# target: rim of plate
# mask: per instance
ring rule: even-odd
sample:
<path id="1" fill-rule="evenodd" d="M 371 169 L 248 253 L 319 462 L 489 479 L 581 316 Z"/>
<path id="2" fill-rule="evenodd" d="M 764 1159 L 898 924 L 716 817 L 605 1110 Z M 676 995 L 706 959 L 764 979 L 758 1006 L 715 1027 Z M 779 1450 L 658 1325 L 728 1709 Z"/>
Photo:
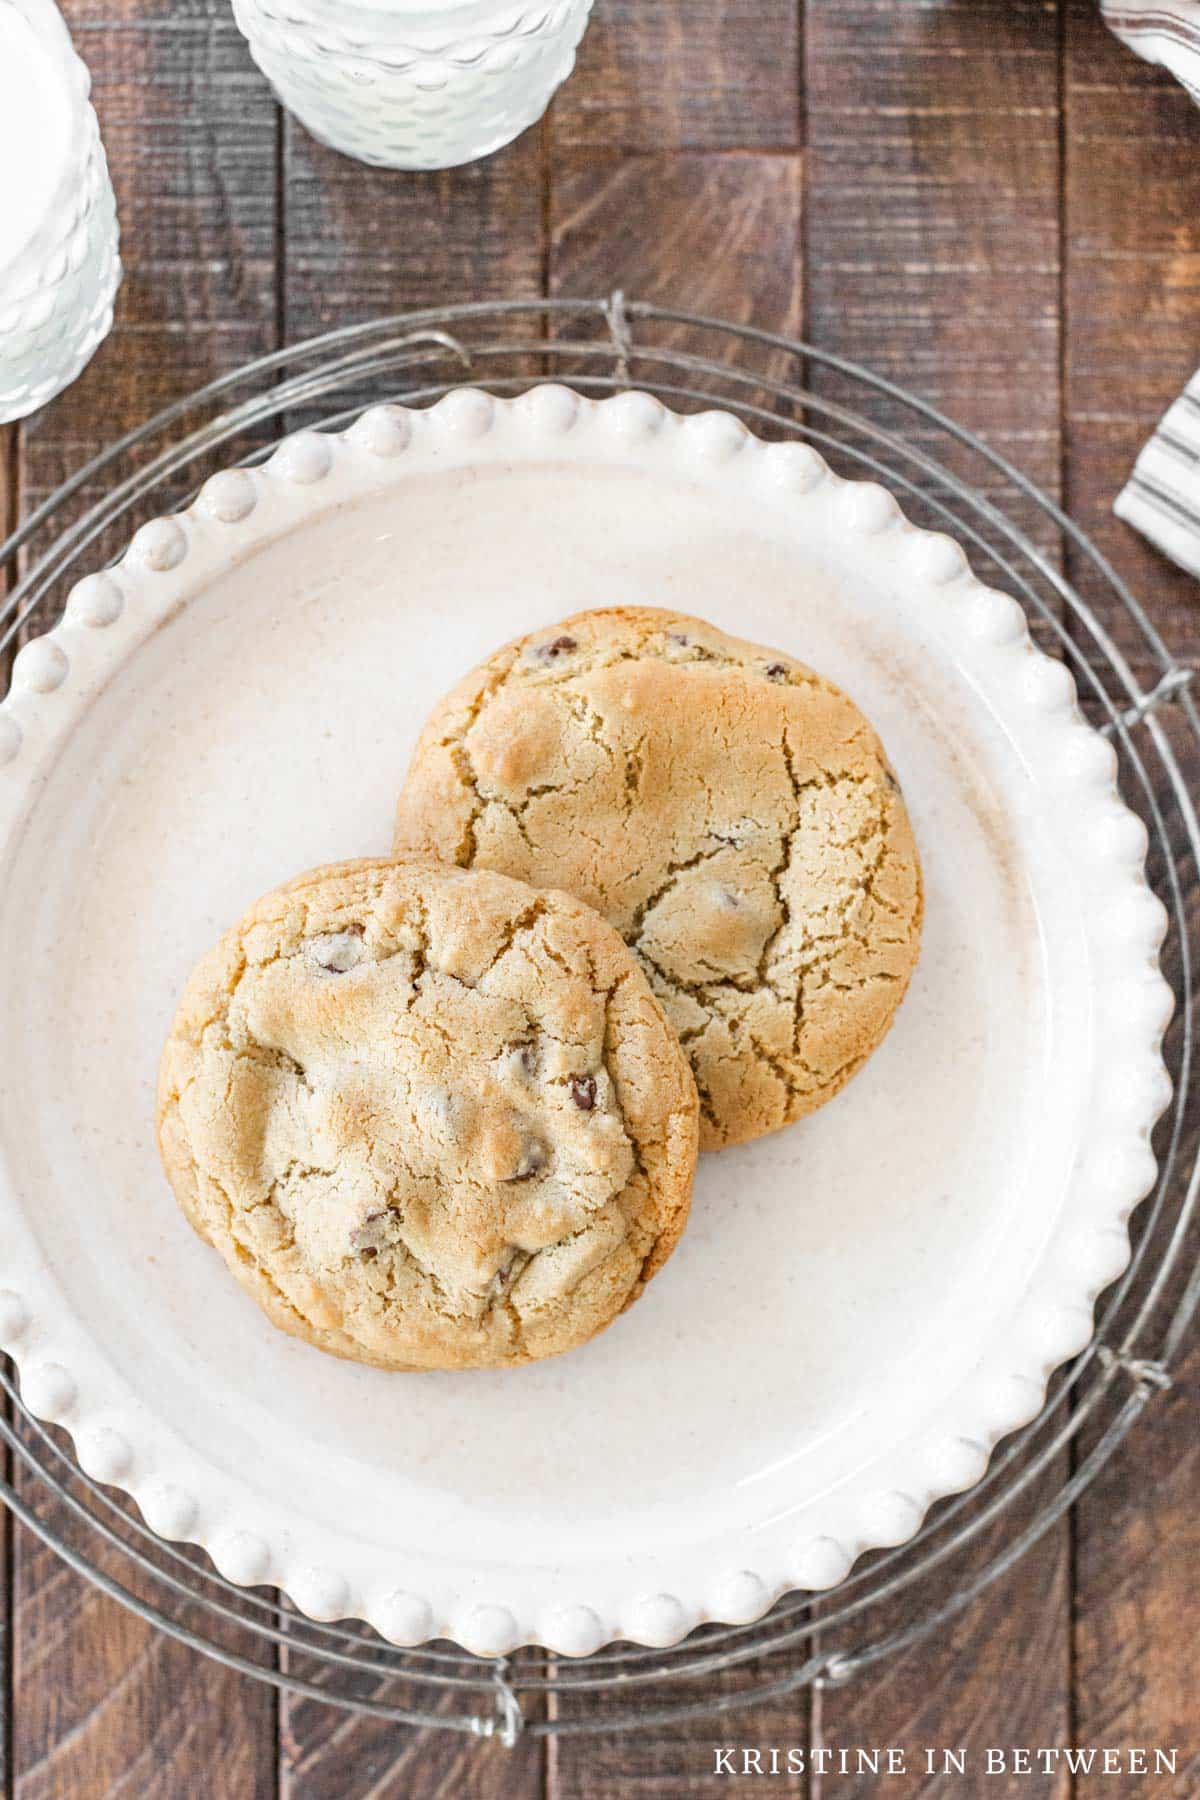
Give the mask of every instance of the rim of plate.
<path id="1" fill-rule="evenodd" d="M 1099 1055 L 1092 1066 L 1083 1142 L 1055 1227 L 1006 1337 L 954 1391 L 953 1424 L 906 1440 L 881 1464 L 843 1484 L 855 1529 L 837 1537 L 758 1532 L 751 1566 L 713 1570 L 702 1547 L 687 1592 L 578 1592 L 570 1574 L 542 1572 L 523 1607 L 473 1596 L 452 1607 L 421 1591 L 366 1591 L 314 1526 L 236 1491 L 201 1460 L 166 1483 L 155 1474 L 151 1421 L 142 1421 L 142 1438 L 109 1425 L 121 1394 L 94 1395 L 76 1373 L 88 1367 L 91 1339 L 78 1320 L 62 1314 L 56 1288 L 0 1167 L 0 1346 L 13 1357 L 29 1411 L 68 1430 L 83 1470 L 129 1495 L 160 1536 L 201 1546 L 231 1582 L 276 1587 L 312 1619 L 361 1618 L 401 1646 L 446 1637 L 473 1653 L 498 1656 L 526 1642 L 578 1657 L 617 1639 L 664 1648 L 706 1621 L 741 1624 L 762 1616 L 785 1591 L 835 1587 L 862 1552 L 907 1541 L 933 1502 L 980 1479 L 996 1441 L 1038 1413 L 1052 1372 L 1084 1348 L 1093 1334 L 1093 1301 L 1129 1262 L 1128 1218 L 1156 1179 L 1151 1133 L 1172 1092 L 1160 1046 L 1175 1003 L 1157 960 L 1168 917 L 1146 881 L 1147 830 L 1118 794 L 1116 750 L 1082 718 L 1071 671 L 1034 646 L 1021 605 L 977 579 L 954 538 L 912 525 L 885 486 L 840 478 L 810 446 L 763 441 L 723 410 L 681 415 L 637 389 L 596 401 L 549 382 L 509 400 L 462 388 L 424 409 L 377 405 L 336 436 L 307 428 L 283 440 L 263 464 L 215 473 L 184 511 L 144 523 L 115 564 L 76 583 L 59 624 L 17 652 L 9 694 L 0 705 L 0 867 L 8 858 L 60 750 L 97 693 L 152 634 L 224 572 L 305 523 L 420 473 L 469 463 L 472 453 L 554 459 L 568 437 L 596 460 L 670 459 L 684 471 L 803 505 L 833 508 L 842 539 L 897 568 L 937 613 L 958 658 L 1016 711 L 1090 901 L 1084 915 Z"/>

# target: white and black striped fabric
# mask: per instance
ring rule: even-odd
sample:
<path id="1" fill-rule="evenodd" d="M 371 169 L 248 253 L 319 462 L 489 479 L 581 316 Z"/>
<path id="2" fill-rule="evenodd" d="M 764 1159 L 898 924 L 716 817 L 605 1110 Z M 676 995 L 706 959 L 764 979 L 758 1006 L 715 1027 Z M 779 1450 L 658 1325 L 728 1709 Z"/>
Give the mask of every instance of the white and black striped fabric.
<path id="1" fill-rule="evenodd" d="M 1200 577 L 1200 371 L 1171 406 L 1137 459 L 1133 472 L 1114 505 L 1117 515 L 1143 534 L 1172 559 L 1192 573 Z"/>
<path id="2" fill-rule="evenodd" d="M 1107 23 L 1128 45 L 1147 61 L 1160 64 L 1172 72 L 1200 104 L 1200 0 L 1102 0 L 1102 13 Z"/>
<path id="3" fill-rule="evenodd" d="M 1132 476 L 1114 504 L 1116 513 L 1187 570 L 1200 577 L 1200 371 L 1170 408 L 1137 460 Z M 1127 45 L 1146 60 L 1169 69 L 1200 105 L 1200 0 L 1100 0 L 1105 21 Z"/>

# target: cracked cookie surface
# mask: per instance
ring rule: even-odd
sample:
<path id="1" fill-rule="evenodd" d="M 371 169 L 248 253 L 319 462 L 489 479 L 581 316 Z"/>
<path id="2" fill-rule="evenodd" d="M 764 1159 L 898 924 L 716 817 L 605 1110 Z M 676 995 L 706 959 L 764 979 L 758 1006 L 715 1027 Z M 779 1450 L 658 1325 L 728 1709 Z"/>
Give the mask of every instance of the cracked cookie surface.
<path id="1" fill-rule="evenodd" d="M 641 971 L 616 933 L 577 900 L 486 872 L 464 872 L 427 859 L 353 862 L 315 870 L 259 901 L 192 973 L 163 1054 L 159 1085 L 159 1140 L 165 1169 L 186 1215 L 278 1326 L 340 1356 L 390 1368 L 466 1368 L 517 1365 L 581 1345 L 634 1300 L 674 1248 L 686 1221 L 696 1154 L 697 1098 L 686 1060 Z"/>
<path id="2" fill-rule="evenodd" d="M 583 613 L 509 644 L 476 669 L 436 707 L 418 743 L 397 810 L 397 851 L 427 851 L 457 865 L 503 871 L 535 885 L 566 889 L 603 914 L 635 950 L 691 1060 L 701 1104 L 701 1148 L 710 1149 L 762 1135 L 809 1113 L 836 1094 L 883 1039 L 909 982 L 919 949 L 923 888 L 908 812 L 877 736 L 847 695 L 788 656 L 731 637 L 698 619 L 646 607 Z"/>

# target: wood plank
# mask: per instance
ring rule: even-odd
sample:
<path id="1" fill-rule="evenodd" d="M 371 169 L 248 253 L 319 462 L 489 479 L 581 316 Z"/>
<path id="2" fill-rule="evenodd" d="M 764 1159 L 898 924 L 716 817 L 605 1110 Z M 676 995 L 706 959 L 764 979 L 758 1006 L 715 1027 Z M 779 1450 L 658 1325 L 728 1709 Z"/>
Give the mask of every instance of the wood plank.
<path id="1" fill-rule="evenodd" d="M 20 502 L 19 425 L 15 424 L 0 426 L 0 541 L 6 539 L 16 527 L 20 514 Z M 17 578 L 16 566 L 0 565 L 0 601 L 7 594 Z M 11 650 L 0 652 L 0 696 L 7 691 L 12 654 Z"/>
<path id="2" fill-rule="evenodd" d="M 1177 1769 L 1141 1784 L 1133 1777 L 1117 1791 L 1161 1795 L 1166 1800 L 1191 1800 L 1200 1790 L 1200 1750 L 1195 1650 L 1200 1628 L 1200 1600 L 1195 1573 L 1200 1569 L 1200 1521 L 1195 1502 L 1200 1486 L 1200 1348 L 1193 1323 L 1189 1350 L 1173 1371 L 1175 1386 L 1169 1393 L 1158 1394 L 1075 1507 L 1074 1710 L 1076 1742 L 1121 1750 L 1150 1749 L 1149 1773 L 1154 1771 L 1154 1748 L 1177 1752 Z M 1179 1300 L 1186 1275 L 1200 1260 L 1199 1220 L 1159 1315 L 1159 1331 Z M 1173 732 L 1193 794 L 1200 779 L 1200 750 L 1186 743 L 1181 719 Z M 1194 1118 L 1182 1146 L 1182 1168 L 1190 1167 L 1200 1152 L 1200 1122 Z M 1091 1449 L 1111 1410 L 1080 1435 L 1080 1456 Z M 1112 1784 L 1099 1776 L 1078 1785 L 1085 1798 Z M 1190 898 L 1193 933 L 1200 913 L 1200 895 L 1193 875 Z M 1170 944 L 1163 962 L 1170 977 L 1178 974 L 1178 958 Z M 1200 1002 L 1193 1003 L 1192 1030 L 1200 1029 Z M 1170 1037 L 1177 1042 L 1183 1021 L 1175 1021 Z M 1130 1391 L 1122 1380 L 1120 1400 Z"/>
<path id="3" fill-rule="evenodd" d="M 19 427 L 16 423 L 0 426 L 0 535 L 6 537 L 14 529 L 18 519 L 18 479 Z M 0 569 L 0 575 L 6 573 Z"/>
<path id="4" fill-rule="evenodd" d="M 805 1800 L 810 1791 L 805 1773 L 787 1768 L 789 1748 L 806 1753 L 812 1695 L 808 1689 L 770 1702 L 743 1703 L 734 1711 L 617 1734 L 553 1737 L 549 1740 L 546 1800 L 740 1800 L 749 1800 L 765 1791 L 788 1800 Z M 708 1678 L 703 1689 L 688 1689 L 687 1700 L 729 1701 L 754 1686 L 778 1679 L 783 1670 L 767 1661 Z M 639 1691 L 638 1700 L 609 1693 L 585 1703 L 597 1720 L 611 1714 L 618 1704 L 651 1710 L 681 1702 L 677 1685 L 663 1684 Z M 780 1750 L 779 1770 L 767 1780 L 735 1759 L 733 1774 L 717 1762 L 717 1751 L 744 1747 Z M 582 1697 L 570 1705 L 573 1716 L 586 1710 Z"/>
<path id="5" fill-rule="evenodd" d="M 90 66 L 121 217 L 126 274 L 114 333 L 75 387 L 22 428 L 21 481 L 25 503 L 33 503 L 114 436 L 197 383 L 275 345 L 274 269 L 276 108 L 251 65 L 228 12 L 203 0 L 73 0 L 66 10 L 78 47 Z M 275 1697 L 269 1688 L 236 1677 L 155 1632 L 80 1580 L 26 1532 L 17 1531 L 14 1560 L 14 1667 L 19 1698 L 12 1729 L 12 1791 L 23 1800 L 122 1792 L 162 1797 L 217 1793 L 235 1800 L 258 1800 L 275 1788 Z M 47 1502 L 31 1477 L 18 1475 L 20 1490 L 40 1510 Z"/>
<path id="6" fill-rule="evenodd" d="M 415 175 L 368 169 L 321 147 L 291 118 L 285 120 L 284 163 L 285 229 L 281 317 L 287 340 L 294 343 L 326 329 L 419 307 L 475 300 L 542 295 L 546 253 L 543 132 L 534 129 L 494 157 L 458 170 Z M 481 1800 L 524 1799 L 541 1791 L 544 1751 L 541 1741 L 525 1737 L 511 1754 L 502 1745 L 436 1729 L 415 1730 L 284 1693 L 280 1713 L 280 1790 L 286 1800 L 339 1800 L 350 1791 L 382 1797 L 479 1795 Z M 434 1689 L 396 1681 L 377 1690 L 393 1704 L 427 1712 L 438 1708 Z M 370 382 L 359 385 L 342 403 L 366 405 L 385 396 L 383 387 Z M 470 1710 L 463 1695 L 448 1694 L 440 1704 L 448 1713 Z M 306 1658 L 287 1652 L 284 1665 L 314 1675 Z M 537 364 L 508 362 L 507 368 L 537 373 Z M 430 380 L 451 372 L 443 363 L 431 371 Z"/>
<path id="7" fill-rule="evenodd" d="M 461 169 L 425 174 L 402 174 L 360 166 L 316 143 L 293 119 L 285 119 L 286 224 L 282 313 L 285 340 L 294 343 L 322 331 L 419 307 L 541 295 L 545 260 L 543 143 L 540 131 L 531 131 L 493 157 Z M 343 398 L 346 404 L 366 405 L 385 396 L 379 383 L 364 383 Z M 462 377 L 458 365 L 442 363 L 439 373 Z"/>
<path id="8" fill-rule="evenodd" d="M 293 118 L 285 117 L 284 339 L 293 343 L 318 331 L 421 306 L 540 294 L 544 259 L 543 204 L 543 152 L 539 132 L 530 132 L 492 157 L 459 169 L 409 175 L 361 166 L 315 142 Z"/>
<path id="9" fill-rule="evenodd" d="M 834 1753 L 828 1774 L 812 1777 L 812 1800 L 866 1800 L 880 1792 L 880 1779 L 870 1771 L 840 1774 L 835 1754 L 841 1750 L 901 1748 L 905 1771 L 886 1780 L 886 1793 L 929 1800 L 958 1800 L 962 1794 L 982 1791 L 985 1750 L 996 1745 L 1051 1747 L 1070 1743 L 1069 1674 L 1070 1559 L 1067 1529 L 1058 1526 L 951 1624 L 852 1678 L 846 1685 L 821 1689 L 815 1697 L 812 1746 Z M 1034 1505 L 1020 1505 L 989 1531 L 966 1563 L 959 1558 L 906 1595 L 871 1611 L 862 1622 L 862 1644 L 867 1647 L 948 1599 L 970 1571 L 982 1569 L 1032 1516 Z M 927 1772 L 925 1747 L 965 1753 L 972 1786 L 950 1764 Z M 1031 1791 L 1028 1776 L 989 1776 L 986 1792 L 1016 1797 Z M 1070 1779 L 1060 1772 L 1037 1783 L 1038 1799 L 1066 1800 Z M 1038 1483 L 1032 1502 L 1044 1501 L 1066 1478 L 1065 1458 L 1058 1473 Z"/>
<path id="10" fill-rule="evenodd" d="M 448 1729 L 407 1727 L 303 1698 L 286 1696 L 282 1718 L 280 1800 L 348 1800 L 348 1796 L 369 1795 L 371 1800 L 455 1800 L 462 1794 L 473 1800 L 541 1800 L 546 1747 L 542 1741 L 526 1735 L 510 1750 L 496 1738 L 485 1740 Z M 430 1687 L 401 1681 L 384 1681 L 372 1690 L 373 1697 L 397 1706 L 460 1717 L 473 1711 L 491 1717 L 489 1697 L 447 1692 L 440 1701 Z"/>
<path id="11" fill-rule="evenodd" d="M 1200 661 L 1200 608 L 1196 584 L 1111 514 L 1111 505 L 1146 437 L 1195 369 L 1200 353 L 1196 324 L 1200 308 L 1200 112 L 1174 80 L 1141 62 L 1103 28 L 1088 0 L 1071 0 L 1066 77 L 1066 216 L 1069 250 L 1066 282 L 1067 490 L 1070 512 L 1121 567 L 1180 655 Z M 1086 584 L 1086 570 L 1074 563 L 1071 573 Z M 1112 620 L 1126 649 L 1133 640 Z"/>
<path id="12" fill-rule="evenodd" d="M 1104 31 L 1084 0 L 1071 0 L 1065 86 L 1067 171 L 1066 402 L 1067 496 L 1071 512 L 1110 556 L 1179 656 L 1200 660 L 1200 587 L 1111 514 L 1111 505 L 1146 435 L 1194 369 L 1197 357 L 1195 321 L 1200 300 L 1200 115 L 1167 75 L 1144 66 Z M 1200 1633 L 1200 1526 L 1195 1505 L 1200 1464 L 1200 1354 L 1193 1334 L 1191 1351 L 1176 1373 L 1176 1389 L 1156 1400 L 1076 1507 L 1074 1656 L 1076 1741 L 1120 1747 L 1179 1747 L 1178 1773 L 1123 1787 L 1182 1799 L 1200 1791 L 1195 1646 Z M 1081 557 L 1073 557 L 1069 573 L 1132 658 L 1141 681 L 1152 682 L 1158 671 Z M 1200 758 L 1178 719 L 1166 722 L 1194 795 L 1200 779 Z M 1184 1166 L 1200 1149 L 1194 1127 L 1183 1147 Z M 1164 966 L 1177 977 L 1177 956 L 1169 942 Z M 1096 1778 L 1079 1786 L 1086 1797 L 1101 1786 Z M 1192 1240 L 1191 1259 L 1200 1256 L 1200 1229 Z M 1194 922 L 1200 897 L 1190 894 Z"/>
<path id="13" fill-rule="evenodd" d="M 689 149 L 796 149 L 800 143 L 799 0 L 727 0 L 701 6 L 693 0 L 599 0 L 583 43 L 575 74 L 560 92 L 551 114 L 555 145 L 601 152 L 619 150 L 665 152 Z"/>
<path id="14" fill-rule="evenodd" d="M 275 1790 L 274 1692 L 185 1647 L 72 1573 L 57 1555 L 21 1526 L 16 1527 L 14 1646 L 13 1794 L 16 1800 L 81 1800 L 96 1795 L 130 1794 L 150 1800 L 191 1800 L 198 1794 L 220 1795 L 222 1800 L 266 1800 Z M 64 1507 L 34 1489 L 27 1475 L 21 1485 L 23 1494 L 52 1525 L 70 1533 Z M 95 1556 L 100 1567 L 140 1592 L 147 1592 L 144 1580 L 130 1583 L 126 1566 L 109 1551 Z M 253 1640 L 235 1632 L 231 1647 L 253 1657 Z"/>
<path id="15" fill-rule="evenodd" d="M 1200 1406 L 1200 1358 L 1194 1350 L 1177 1371 L 1178 1389 L 1144 1420 L 1079 1505 L 1080 1551 L 1076 1567 L 1079 1595 L 1076 1631 L 1078 1740 L 1126 1749 L 1146 1748 L 1157 1749 L 1177 1752 L 1176 1774 L 1160 1776 L 1152 1791 L 1175 1800 L 1191 1800 L 1200 1790 L 1195 1663 L 1197 1621 L 1195 1569 L 1200 1565 L 1200 1535 L 1194 1498 L 1200 1478 Z M 1099 1789 L 1099 1781 L 1080 1785 L 1085 1796 Z M 1127 1792 L 1140 1791 L 1132 1780 Z"/>
<path id="16" fill-rule="evenodd" d="M 809 338 L 823 348 L 862 363 L 951 414 L 1054 494 L 1059 482 L 1059 146 L 1057 8 L 1053 0 L 951 0 L 940 6 L 881 4 L 879 0 L 810 0 L 807 29 Z M 917 445 L 926 440 L 909 415 L 880 402 L 876 422 L 898 426 Z M 857 402 L 855 384 L 818 370 L 813 385 L 832 398 Z"/>
<path id="17" fill-rule="evenodd" d="M 552 169 L 550 275 L 551 294 L 602 299 L 619 287 L 632 299 L 656 302 L 788 334 L 799 333 L 802 313 L 801 218 L 802 163 L 797 155 L 679 154 L 637 156 L 570 150 L 555 155 Z M 729 353 L 708 334 L 681 326 L 654 329 L 653 343 L 709 356 Z M 780 371 L 786 359 L 754 355 L 755 366 Z"/>
<path id="18" fill-rule="evenodd" d="M 806 219 L 809 342 L 889 376 L 981 434 L 1053 494 L 1060 484 L 1058 8 L 1041 0 L 949 0 L 939 6 L 881 4 L 879 0 L 809 0 L 806 17 L 808 164 Z M 919 1751 L 926 1743 L 970 1748 L 1009 1743 L 1054 1746 L 1069 1741 L 1069 1540 L 1061 1526 L 953 1625 L 848 1682 L 821 1690 L 814 1709 L 814 1746 L 897 1745 L 906 1748 L 910 1773 L 887 1782 L 888 1794 L 953 1795 L 964 1791 L 958 1775 L 925 1775 Z M 862 1644 L 879 1642 L 911 1620 L 919 1600 L 903 1595 L 861 1621 Z M 942 453 L 945 443 L 919 429 L 904 409 L 881 398 L 870 406 L 870 418 Z M 874 1794 L 874 1776 L 813 1776 L 813 1796 Z M 813 367 L 812 386 L 826 397 L 861 406 L 861 389 L 835 372 Z M 962 1578 L 962 1564 L 920 1588 L 921 1609 L 952 1593 Z M 1007 1522 L 978 1549 L 971 1566 L 981 1569 L 1012 1528 Z M 987 1785 L 998 1793 L 1025 1791 L 1026 1782 L 997 1777 Z M 1065 1476 L 1064 1467 L 1038 1488 L 1044 1498 Z M 1067 1792 L 1062 1780 L 1038 1786 L 1039 1794 Z M 1056 533 L 1048 532 L 1044 547 L 1057 552 Z"/>

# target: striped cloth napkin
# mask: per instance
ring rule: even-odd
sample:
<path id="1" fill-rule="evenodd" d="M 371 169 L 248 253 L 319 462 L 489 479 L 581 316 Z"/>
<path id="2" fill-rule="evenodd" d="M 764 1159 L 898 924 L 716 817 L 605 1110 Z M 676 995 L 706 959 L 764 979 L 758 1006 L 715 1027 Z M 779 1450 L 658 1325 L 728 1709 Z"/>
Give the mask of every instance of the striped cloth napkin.
<path id="1" fill-rule="evenodd" d="M 1115 512 L 1188 571 L 1200 577 L 1200 371 L 1172 406 L 1139 456 L 1130 479 L 1115 503 Z M 1200 0 L 1101 0 L 1101 11 L 1108 25 L 1140 56 L 1169 70 L 1200 105 Z"/>
<path id="2" fill-rule="evenodd" d="M 1181 396 L 1174 402 L 1139 455 L 1131 476 L 1113 506 L 1117 515 L 1153 542 L 1158 548 L 1191 573 L 1200 577 L 1200 372 L 1196 373 Z"/>
<path id="3" fill-rule="evenodd" d="M 1200 104 L 1200 0 L 1101 0 L 1101 11 L 1107 23 L 1134 51 L 1149 62 L 1161 64 L 1176 76 Z"/>

